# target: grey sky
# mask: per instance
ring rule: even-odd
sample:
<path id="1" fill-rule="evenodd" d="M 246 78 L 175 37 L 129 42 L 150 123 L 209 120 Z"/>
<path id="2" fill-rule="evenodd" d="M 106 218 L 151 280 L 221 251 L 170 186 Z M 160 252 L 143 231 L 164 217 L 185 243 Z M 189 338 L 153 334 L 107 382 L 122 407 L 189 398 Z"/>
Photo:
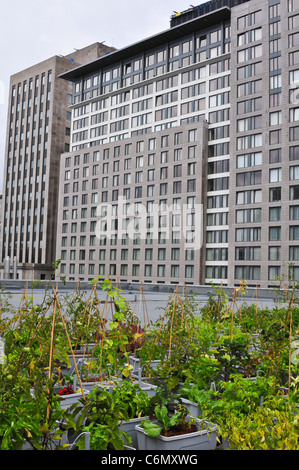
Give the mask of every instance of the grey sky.
<path id="1" fill-rule="evenodd" d="M 189 8 L 190 4 L 188 0 L 114 0 L 107 1 L 99 0 L 51 0 L 47 2 L 39 0 L 11 0 L 1 4 L 0 31 L 0 53 L 1 57 L 0 74 L 0 192 L 2 188 L 8 97 L 10 76 L 55 55 L 64 55 L 98 41 L 117 48 L 125 47 L 169 28 L 170 17 L 174 11 L 183 11 Z M 198 0 L 194 5 L 202 4 L 204 0 Z"/>

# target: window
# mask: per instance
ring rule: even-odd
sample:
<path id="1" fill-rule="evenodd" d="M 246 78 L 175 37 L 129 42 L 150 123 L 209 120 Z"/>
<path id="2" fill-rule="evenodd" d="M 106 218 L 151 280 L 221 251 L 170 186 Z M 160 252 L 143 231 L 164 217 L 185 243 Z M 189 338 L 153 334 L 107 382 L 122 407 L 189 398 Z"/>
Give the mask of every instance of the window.
<path id="1" fill-rule="evenodd" d="M 189 279 L 194 277 L 194 266 L 192 265 L 186 265 L 185 268 L 185 276 L 188 280 Z"/>
<path id="2" fill-rule="evenodd" d="M 226 230 L 213 230 L 211 231 L 207 231 L 207 235 L 206 233 L 207 239 L 207 243 L 217 243 L 215 244 L 222 243 L 227 243 L 228 241 L 228 231 Z"/>
<path id="3" fill-rule="evenodd" d="M 291 241 L 295 241 L 299 240 L 299 226 L 290 226 L 289 229 L 289 240 Z"/>
<path id="4" fill-rule="evenodd" d="M 158 265 L 157 270 L 157 277 L 165 277 L 165 265 Z"/>
<path id="5" fill-rule="evenodd" d="M 290 129 L 290 133 L 289 137 L 290 141 L 294 141 L 299 140 L 299 126 L 295 126 L 297 127 L 291 127 Z"/>
<path id="6" fill-rule="evenodd" d="M 298 200 L 299 198 L 299 185 L 295 185 L 290 187 L 290 200 Z"/>
<path id="7" fill-rule="evenodd" d="M 261 247 L 237 247 L 235 253 L 235 257 L 236 261 L 260 261 L 261 259 Z"/>
<path id="8" fill-rule="evenodd" d="M 290 206 L 289 213 L 289 220 L 299 220 L 299 206 Z"/>
<path id="9" fill-rule="evenodd" d="M 261 111 L 262 109 L 262 98 L 258 97 L 260 98 L 254 98 L 244 101 L 238 102 L 237 105 L 237 113 L 238 115 L 245 114 L 250 112 Z"/>
<path id="10" fill-rule="evenodd" d="M 189 143 L 194 142 L 197 140 L 197 131 L 196 129 L 194 130 L 190 130 L 188 136 L 188 141 Z"/>
<path id="11" fill-rule="evenodd" d="M 281 124 L 282 120 L 282 113 L 281 111 L 278 111 L 270 113 L 269 118 L 269 120 L 270 126 L 273 126 Z"/>
<path id="12" fill-rule="evenodd" d="M 236 241 L 236 242 L 253 241 L 261 241 L 261 228 L 257 227 L 259 228 L 244 228 L 236 229 L 235 235 Z"/>
<path id="13" fill-rule="evenodd" d="M 240 63 L 258 58 L 262 56 L 262 45 L 258 45 L 256 46 L 248 47 L 248 48 L 238 51 L 237 56 L 237 62 Z"/>
<path id="14" fill-rule="evenodd" d="M 277 88 L 281 88 L 282 84 L 281 79 L 281 74 L 276 74 L 278 75 L 270 76 L 270 90 L 277 89 Z"/>
<path id="15" fill-rule="evenodd" d="M 260 280 L 260 266 L 236 266 L 235 269 L 235 279 L 240 280 Z"/>
<path id="16" fill-rule="evenodd" d="M 261 222 L 261 210 L 260 208 L 258 209 L 247 209 L 237 210 L 236 213 L 236 223 L 252 223 Z"/>
<path id="17" fill-rule="evenodd" d="M 262 80 L 260 79 L 261 80 L 250 81 L 244 84 L 238 85 L 237 90 L 237 96 L 239 97 L 243 97 L 247 95 L 255 94 L 256 93 L 260 93 L 262 90 Z"/>
<path id="18" fill-rule="evenodd" d="M 168 184 L 166 183 L 161 183 L 160 186 L 160 195 L 167 195 L 168 191 Z"/>
<path id="19" fill-rule="evenodd" d="M 228 258 L 228 249 L 226 248 L 210 248 L 206 250 L 206 259 L 209 261 L 226 261 Z"/>
<path id="20" fill-rule="evenodd" d="M 269 261 L 280 261 L 281 257 L 281 247 L 279 246 L 270 246 L 269 249 L 268 253 L 268 257 Z"/>
<path id="21" fill-rule="evenodd" d="M 281 174 L 282 176 L 281 170 L 282 172 L 281 168 L 276 168 L 274 169 L 270 169 L 269 172 L 269 182 L 273 183 L 274 182 L 280 182 L 281 180 Z"/>
<path id="22" fill-rule="evenodd" d="M 277 202 L 281 201 L 281 187 L 274 187 L 269 189 L 269 202 Z M 299 197 L 299 191 L 298 193 L 298 199 Z"/>
<path id="23" fill-rule="evenodd" d="M 299 146 L 293 146 L 295 147 L 290 147 L 289 152 L 289 159 L 290 161 L 299 160 Z"/>
<path id="24" fill-rule="evenodd" d="M 269 221 L 272 222 L 280 221 L 281 219 L 281 207 L 272 207 L 270 208 L 269 209 Z"/>
<path id="25" fill-rule="evenodd" d="M 195 192 L 196 190 L 196 180 L 194 179 L 190 180 L 187 180 L 187 192 Z"/>
<path id="26" fill-rule="evenodd" d="M 269 152 L 269 163 L 271 164 L 275 164 L 281 162 L 281 150 L 280 148 L 278 149 L 271 149 Z"/>
<path id="27" fill-rule="evenodd" d="M 144 270 L 144 276 L 147 277 L 151 277 L 152 275 L 152 265 L 145 265 Z"/>
<path id="28" fill-rule="evenodd" d="M 279 280 L 280 274 L 280 266 L 269 266 L 268 271 L 268 279 L 273 281 L 278 280 Z"/>
<path id="29" fill-rule="evenodd" d="M 269 241 L 277 241 L 281 240 L 281 227 L 270 227 L 269 230 Z"/>
<path id="30" fill-rule="evenodd" d="M 298 0 L 288 0 L 288 11 L 291 12 L 297 9 L 299 9 L 299 5 Z"/>
<path id="31" fill-rule="evenodd" d="M 274 131 L 270 131 L 269 136 L 269 141 L 270 145 L 275 145 L 280 143 L 281 141 L 282 131 L 280 130 L 276 130 Z"/>
<path id="32" fill-rule="evenodd" d="M 240 30 L 254 25 L 259 23 L 262 19 L 262 10 L 258 10 L 254 12 L 253 12 L 238 18 L 237 23 L 237 29 Z"/>
<path id="33" fill-rule="evenodd" d="M 180 194 L 182 189 L 182 182 L 180 181 L 174 181 L 173 184 L 173 193 L 176 194 Z"/>
<path id="34" fill-rule="evenodd" d="M 211 279 L 226 279 L 227 277 L 227 266 L 207 266 L 206 269 L 206 278 Z"/>
<path id="35" fill-rule="evenodd" d="M 295 166 L 291 166 L 289 169 L 289 177 L 290 181 L 297 180 L 299 179 L 299 165 Z"/>
<path id="36" fill-rule="evenodd" d="M 246 190 L 248 191 L 243 191 L 237 192 L 236 198 L 236 202 L 238 205 L 242 205 L 253 204 L 261 203 L 262 199 L 262 191 L 260 190 Z"/>
<path id="37" fill-rule="evenodd" d="M 299 261 L 299 246 L 290 246 L 289 249 L 289 260 L 292 261 Z"/>
<path id="38" fill-rule="evenodd" d="M 257 153 L 246 154 L 237 156 L 237 168 L 244 168 L 253 166 L 257 166 L 262 164 L 262 152 L 255 152 Z"/>
<path id="39" fill-rule="evenodd" d="M 171 265 L 171 277 L 174 278 L 179 278 L 179 276 L 180 266 L 178 265 Z"/>
<path id="40" fill-rule="evenodd" d="M 261 169 L 256 171 L 252 171 L 239 173 L 236 176 L 236 185 L 239 186 L 261 184 L 262 180 L 262 173 Z"/>
<path id="41" fill-rule="evenodd" d="M 237 132 L 243 132 L 252 130 L 259 129 L 262 127 L 262 116 L 260 115 L 243 119 L 239 119 L 237 122 Z"/>
<path id="42" fill-rule="evenodd" d="M 240 150 L 253 148 L 257 147 L 262 146 L 262 134 L 253 134 L 255 135 L 251 135 L 237 138 L 237 150 Z"/>

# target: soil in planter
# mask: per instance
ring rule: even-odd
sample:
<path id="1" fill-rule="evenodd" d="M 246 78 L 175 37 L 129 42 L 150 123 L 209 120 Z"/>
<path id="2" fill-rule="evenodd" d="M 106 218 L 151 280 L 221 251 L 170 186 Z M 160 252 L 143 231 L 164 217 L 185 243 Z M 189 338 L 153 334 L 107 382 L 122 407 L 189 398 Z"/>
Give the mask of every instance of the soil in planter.
<path id="1" fill-rule="evenodd" d="M 191 424 L 191 425 L 187 427 L 185 426 L 179 425 L 171 427 L 168 431 L 166 435 L 164 430 L 161 433 L 162 436 L 167 437 L 179 436 L 180 435 L 192 433 L 197 432 L 197 427 L 195 424 Z"/>
<path id="2" fill-rule="evenodd" d="M 106 383 L 107 381 L 109 385 L 113 385 L 114 383 L 114 381 L 113 380 L 109 381 L 109 379 L 101 378 L 83 378 L 85 379 L 81 379 L 83 383 L 87 383 L 91 382 L 93 383 L 104 382 Z"/>

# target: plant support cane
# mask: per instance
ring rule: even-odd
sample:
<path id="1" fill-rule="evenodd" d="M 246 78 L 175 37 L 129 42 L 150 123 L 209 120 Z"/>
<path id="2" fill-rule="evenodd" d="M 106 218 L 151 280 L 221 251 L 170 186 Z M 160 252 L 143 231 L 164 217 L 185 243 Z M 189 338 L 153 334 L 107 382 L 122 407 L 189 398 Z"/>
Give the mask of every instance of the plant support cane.
<path id="1" fill-rule="evenodd" d="M 72 348 L 71 343 L 67 330 L 60 306 L 58 299 L 56 299 L 58 307 L 62 321 L 66 334 L 69 345 L 72 355 L 73 358 L 76 371 L 80 385 L 81 390 L 82 394 L 82 397 L 84 401 L 86 400 L 82 384 L 79 372 L 74 355 L 74 353 Z M 52 287 L 53 289 L 53 286 Z M 54 289 L 53 290 L 54 292 Z"/>

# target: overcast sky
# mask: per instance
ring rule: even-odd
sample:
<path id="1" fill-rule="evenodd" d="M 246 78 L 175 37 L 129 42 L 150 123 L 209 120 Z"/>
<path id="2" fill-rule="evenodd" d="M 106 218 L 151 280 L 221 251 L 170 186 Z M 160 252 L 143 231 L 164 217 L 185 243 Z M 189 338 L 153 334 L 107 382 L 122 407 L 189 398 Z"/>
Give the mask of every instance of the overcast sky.
<path id="1" fill-rule="evenodd" d="M 190 8 L 189 0 L 77 0 L 26 0 L 10 0 L 1 4 L 0 31 L 0 54 L 1 58 L 0 67 L 0 192 L 2 188 L 8 97 L 10 76 L 55 55 L 67 55 L 73 51 L 97 42 L 103 42 L 107 45 L 122 48 L 132 44 L 169 28 L 170 24 L 170 17 L 174 11 L 180 12 Z M 204 0 L 198 0 L 195 5 L 201 4 Z"/>

